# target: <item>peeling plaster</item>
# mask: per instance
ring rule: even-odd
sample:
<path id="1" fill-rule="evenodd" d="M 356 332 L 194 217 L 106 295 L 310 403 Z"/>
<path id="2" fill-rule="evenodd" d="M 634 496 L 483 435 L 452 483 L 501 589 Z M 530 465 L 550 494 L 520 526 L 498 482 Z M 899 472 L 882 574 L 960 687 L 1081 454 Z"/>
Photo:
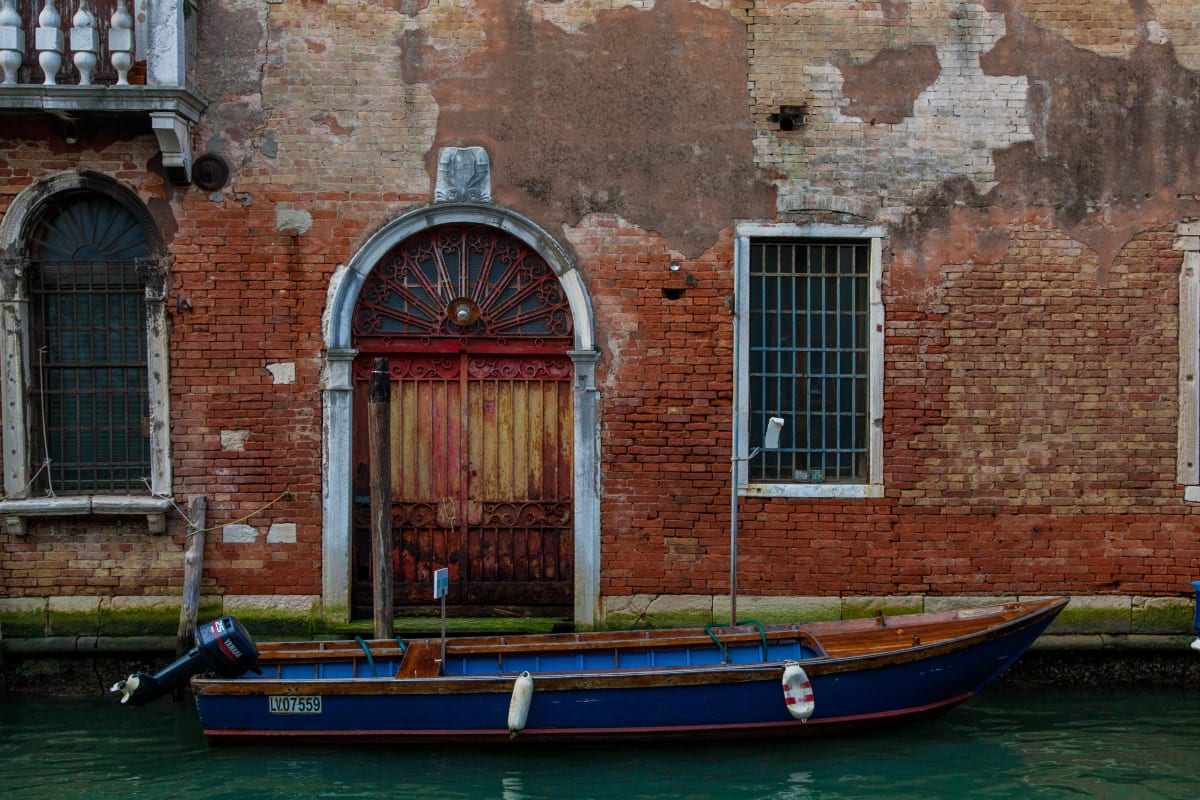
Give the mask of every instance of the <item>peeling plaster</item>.
<path id="1" fill-rule="evenodd" d="M 1105 286 L 1117 253 L 1137 234 L 1200 213 L 1200 75 L 1180 63 L 1172 44 L 1164 42 L 1146 6 L 1141 9 L 1140 42 L 1122 57 L 1106 56 L 1077 46 L 1059 31 L 1041 27 L 1014 0 L 992 0 L 988 12 L 1003 14 L 1005 34 L 979 58 L 985 76 L 1027 81 L 1023 112 L 1032 138 L 992 147 L 995 179 L 989 186 L 955 175 L 928 189 L 895 219 L 893 286 L 919 293 L 937 279 L 940 264 L 990 263 L 1010 230 L 1028 223 L 1056 228 L 1093 253 L 1097 260 L 1096 281 Z"/>
<path id="2" fill-rule="evenodd" d="M 915 45 L 907 48 L 882 50 L 866 63 L 859 64 L 847 57 L 838 58 L 835 62 L 842 74 L 844 101 L 841 108 L 843 114 L 860 118 L 871 123 L 899 123 L 914 113 L 914 103 L 918 96 L 938 78 L 940 70 L 936 49 L 931 45 Z"/>
<path id="3" fill-rule="evenodd" d="M 267 121 L 262 106 L 262 58 L 267 49 L 266 17 L 269 6 L 252 0 L 223 0 L 223 2 L 206 4 L 203 10 L 204 20 L 198 28 L 197 56 L 199 63 L 193 74 L 197 75 L 199 93 L 213 100 L 199 123 L 203 139 L 209 141 L 209 149 L 217 149 L 212 140 L 219 139 L 220 148 L 235 170 L 251 156 L 253 138 L 260 134 Z"/>
<path id="4" fill-rule="evenodd" d="M 649 10 L 625 9 L 604 13 L 573 35 L 535 18 L 521 6 L 494 0 L 478 5 L 490 14 L 488 50 L 453 64 L 426 32 L 404 36 L 401 62 L 406 81 L 429 83 L 440 110 L 435 144 L 426 160 L 432 176 L 437 152 L 443 146 L 482 145 L 492 157 L 495 201 L 521 211 L 549 230 L 575 225 L 588 214 L 614 214 L 663 235 L 674 249 L 693 256 L 713 245 L 729 219 L 771 216 L 774 201 L 772 186 L 753 164 L 753 128 L 748 119 L 745 25 L 725 13 L 681 0 L 662 0 Z"/>
<path id="5" fill-rule="evenodd" d="M 949 11 L 944 3 L 916 0 L 899 7 L 858 6 L 851 12 L 837 0 L 812 0 L 801 5 L 788 4 L 772 16 L 754 17 L 750 24 L 751 74 L 759 133 L 755 142 L 758 162 L 788 176 L 778 180 L 780 215 L 796 212 L 798 199 L 814 209 L 856 197 L 862 206 L 876 208 L 874 219 L 883 222 L 901 221 L 937 192 L 942 182 L 966 177 L 980 193 L 995 186 L 995 152 L 1034 137 L 1025 116 L 1028 81 L 1025 76 L 986 75 L 979 58 L 1006 35 L 1005 16 L 975 3 L 955 4 Z M 766 113 L 780 105 L 800 103 L 809 108 L 804 131 L 798 136 L 780 136 L 767 127 Z M 888 75 L 885 65 L 918 58 L 923 76 Z M 779 62 L 787 63 L 797 52 L 805 54 L 802 68 L 790 71 L 788 81 L 778 79 Z M 854 50 L 845 50 L 847 41 L 858 43 Z M 892 82 L 892 86 L 872 84 L 876 80 Z"/>

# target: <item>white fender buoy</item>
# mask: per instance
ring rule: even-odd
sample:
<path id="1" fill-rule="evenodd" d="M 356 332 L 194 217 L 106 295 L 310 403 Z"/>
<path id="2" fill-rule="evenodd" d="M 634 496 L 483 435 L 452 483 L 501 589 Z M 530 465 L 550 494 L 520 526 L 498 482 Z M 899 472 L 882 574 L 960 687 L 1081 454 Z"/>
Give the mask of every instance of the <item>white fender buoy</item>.
<path id="1" fill-rule="evenodd" d="M 802 667 L 798 663 L 790 662 L 785 667 L 782 676 L 782 688 L 786 705 L 789 712 L 796 719 L 804 721 L 810 718 L 815 709 L 815 699 L 810 681 Z"/>
<path id="2" fill-rule="evenodd" d="M 1190 644 L 1191 648 L 1195 650 L 1200 651 L 1200 637 L 1199 637 Z"/>
<path id="3" fill-rule="evenodd" d="M 515 681 L 508 713 L 508 727 L 511 735 L 515 735 L 525 727 L 533 693 L 533 681 L 529 672 L 524 670 Z"/>

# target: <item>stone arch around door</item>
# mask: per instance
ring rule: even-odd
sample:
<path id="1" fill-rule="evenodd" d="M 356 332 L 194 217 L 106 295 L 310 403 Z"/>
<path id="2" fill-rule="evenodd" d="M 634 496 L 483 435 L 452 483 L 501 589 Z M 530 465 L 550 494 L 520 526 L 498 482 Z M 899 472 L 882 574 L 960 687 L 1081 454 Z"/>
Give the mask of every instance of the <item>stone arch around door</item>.
<path id="1" fill-rule="evenodd" d="M 491 205 L 446 203 L 414 210 L 390 222 L 370 239 L 331 280 L 327 313 L 322 325 L 326 348 L 323 382 L 323 603 L 327 617 L 349 618 L 351 584 L 353 481 L 353 364 L 357 351 L 353 348 L 352 317 L 361 291 L 370 273 L 397 245 L 431 228 L 455 224 L 483 226 L 518 239 L 540 256 L 554 272 L 567 299 L 573 320 L 574 348 L 567 353 L 573 365 L 572 403 L 573 417 L 574 620 L 582 628 L 597 625 L 599 605 L 599 527 L 597 397 L 594 369 L 599 356 L 594 343 L 594 320 L 587 290 L 570 256 L 551 236 L 524 216 Z"/>

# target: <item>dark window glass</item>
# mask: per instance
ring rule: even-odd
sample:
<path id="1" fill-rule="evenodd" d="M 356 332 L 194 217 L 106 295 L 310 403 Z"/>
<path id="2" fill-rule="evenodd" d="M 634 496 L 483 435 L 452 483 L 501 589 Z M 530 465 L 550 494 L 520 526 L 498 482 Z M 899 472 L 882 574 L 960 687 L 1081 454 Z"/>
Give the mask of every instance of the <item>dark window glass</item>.
<path id="1" fill-rule="evenodd" d="M 33 449 L 37 471 L 35 491 L 60 494 L 145 492 L 149 469 L 147 346 L 145 287 L 136 270 L 137 260 L 147 256 L 145 237 L 134 217 L 120 204 L 102 195 L 79 193 L 63 198 L 41 218 L 33 239 L 30 287 Z"/>
<path id="2" fill-rule="evenodd" d="M 826 482 L 866 482 L 868 474 L 868 315 L 869 245 L 863 241 L 759 240 L 751 241 L 749 276 L 750 298 L 750 443 L 757 446 L 771 416 L 786 420 L 779 451 L 765 451 L 750 463 L 752 481 L 817 483 Z"/>

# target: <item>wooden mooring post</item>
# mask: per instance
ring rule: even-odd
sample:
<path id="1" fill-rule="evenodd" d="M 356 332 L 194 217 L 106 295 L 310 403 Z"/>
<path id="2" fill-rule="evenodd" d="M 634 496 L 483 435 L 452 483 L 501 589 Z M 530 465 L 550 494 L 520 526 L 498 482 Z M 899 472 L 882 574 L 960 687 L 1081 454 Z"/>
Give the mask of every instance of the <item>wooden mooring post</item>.
<path id="1" fill-rule="evenodd" d="M 374 360 L 369 391 L 368 416 L 368 445 L 369 451 L 373 595 L 374 609 L 374 637 L 381 638 L 393 638 L 393 579 L 392 560 L 390 428 L 391 388 L 389 362 L 385 356 Z"/>
<path id="2" fill-rule="evenodd" d="M 193 644 L 200 599 L 204 556 L 207 501 L 204 496 L 192 496 L 188 502 L 188 521 L 187 542 L 184 559 L 184 583 L 179 625 L 177 633 L 176 656 L 181 655 L 189 650 Z"/>

